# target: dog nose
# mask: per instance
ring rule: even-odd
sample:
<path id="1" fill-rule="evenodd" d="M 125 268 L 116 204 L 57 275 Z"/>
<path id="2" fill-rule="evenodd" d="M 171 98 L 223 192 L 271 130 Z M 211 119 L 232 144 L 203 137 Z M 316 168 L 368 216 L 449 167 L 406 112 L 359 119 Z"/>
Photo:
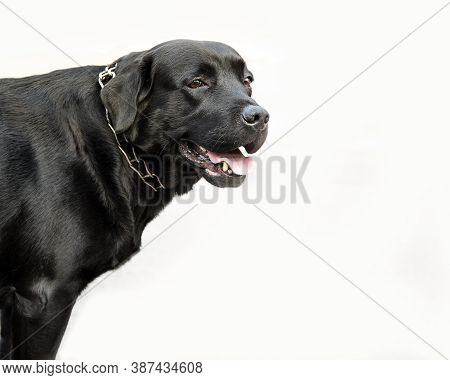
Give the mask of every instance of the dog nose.
<path id="1" fill-rule="evenodd" d="M 244 108 L 242 115 L 243 119 L 246 124 L 262 130 L 266 128 L 270 117 L 268 112 L 263 108 L 257 105 L 249 105 Z"/>

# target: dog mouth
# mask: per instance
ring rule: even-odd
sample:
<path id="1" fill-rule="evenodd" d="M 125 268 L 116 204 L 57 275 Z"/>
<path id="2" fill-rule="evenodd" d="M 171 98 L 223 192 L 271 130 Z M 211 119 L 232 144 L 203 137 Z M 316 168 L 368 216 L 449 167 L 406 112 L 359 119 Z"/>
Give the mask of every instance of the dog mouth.
<path id="1" fill-rule="evenodd" d="M 200 145 L 190 141 L 179 143 L 179 151 L 185 158 L 193 164 L 201 169 L 206 179 L 213 184 L 220 187 L 235 187 L 240 185 L 253 164 L 253 160 L 243 147 L 226 152 L 216 152 L 208 150 Z"/>

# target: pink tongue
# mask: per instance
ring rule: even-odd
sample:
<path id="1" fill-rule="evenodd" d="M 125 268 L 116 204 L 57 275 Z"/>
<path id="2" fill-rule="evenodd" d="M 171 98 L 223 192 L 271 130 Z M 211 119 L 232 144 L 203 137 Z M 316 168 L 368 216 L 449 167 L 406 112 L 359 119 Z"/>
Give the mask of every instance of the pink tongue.
<path id="1" fill-rule="evenodd" d="M 241 175 L 246 174 L 249 170 L 251 166 L 253 161 L 251 157 L 244 157 L 239 151 L 236 153 L 219 153 L 208 151 L 207 153 L 211 161 L 215 164 L 222 162 L 226 162 L 235 174 Z"/>

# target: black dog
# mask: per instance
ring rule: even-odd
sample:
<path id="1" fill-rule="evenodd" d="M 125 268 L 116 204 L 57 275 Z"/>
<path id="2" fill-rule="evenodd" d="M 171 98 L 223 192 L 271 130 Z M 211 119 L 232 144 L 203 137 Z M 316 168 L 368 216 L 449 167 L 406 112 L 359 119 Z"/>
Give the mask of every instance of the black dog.
<path id="1" fill-rule="evenodd" d="M 26 78 L 0 80 L 0 269 L 1 359 L 50 359 L 55 357 L 76 299 L 82 290 L 96 277 L 122 264 L 139 250 L 143 229 L 175 196 L 187 192 L 202 177 L 219 187 L 239 186 L 245 178 L 244 172 L 250 160 L 240 152 L 255 153 L 266 139 L 269 114 L 251 98 L 252 75 L 236 51 L 221 43 L 178 40 L 161 44 L 148 51 L 128 54 L 108 66 L 90 66 L 58 71 Z"/>

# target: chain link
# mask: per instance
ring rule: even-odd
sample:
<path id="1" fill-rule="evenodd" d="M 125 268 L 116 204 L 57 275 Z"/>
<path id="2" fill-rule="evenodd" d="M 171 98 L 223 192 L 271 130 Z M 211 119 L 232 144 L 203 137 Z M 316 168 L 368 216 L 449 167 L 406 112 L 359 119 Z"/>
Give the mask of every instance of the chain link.
<path id="1" fill-rule="evenodd" d="M 129 166 L 138 176 L 142 182 L 156 192 L 160 188 L 164 189 L 159 177 L 155 174 L 150 171 L 145 161 L 137 156 L 134 146 L 129 142 L 125 135 L 123 135 L 125 141 L 130 145 L 133 156 L 130 158 L 121 145 L 118 136 L 111 123 L 108 110 L 105 106 L 105 112 L 107 123 L 109 127 L 114 135 L 119 150 L 125 158 Z M 106 85 L 105 81 L 106 82 L 116 77 L 115 69 L 117 68 L 117 62 L 111 67 L 106 66 L 105 70 L 99 73 L 98 81 L 102 89 Z M 155 179 L 158 183 L 157 187 L 154 186 L 147 181 L 149 178 Z M 145 171 L 143 174 L 140 169 L 141 163 L 143 164 Z M 137 167 L 133 166 L 137 163 Z"/>

